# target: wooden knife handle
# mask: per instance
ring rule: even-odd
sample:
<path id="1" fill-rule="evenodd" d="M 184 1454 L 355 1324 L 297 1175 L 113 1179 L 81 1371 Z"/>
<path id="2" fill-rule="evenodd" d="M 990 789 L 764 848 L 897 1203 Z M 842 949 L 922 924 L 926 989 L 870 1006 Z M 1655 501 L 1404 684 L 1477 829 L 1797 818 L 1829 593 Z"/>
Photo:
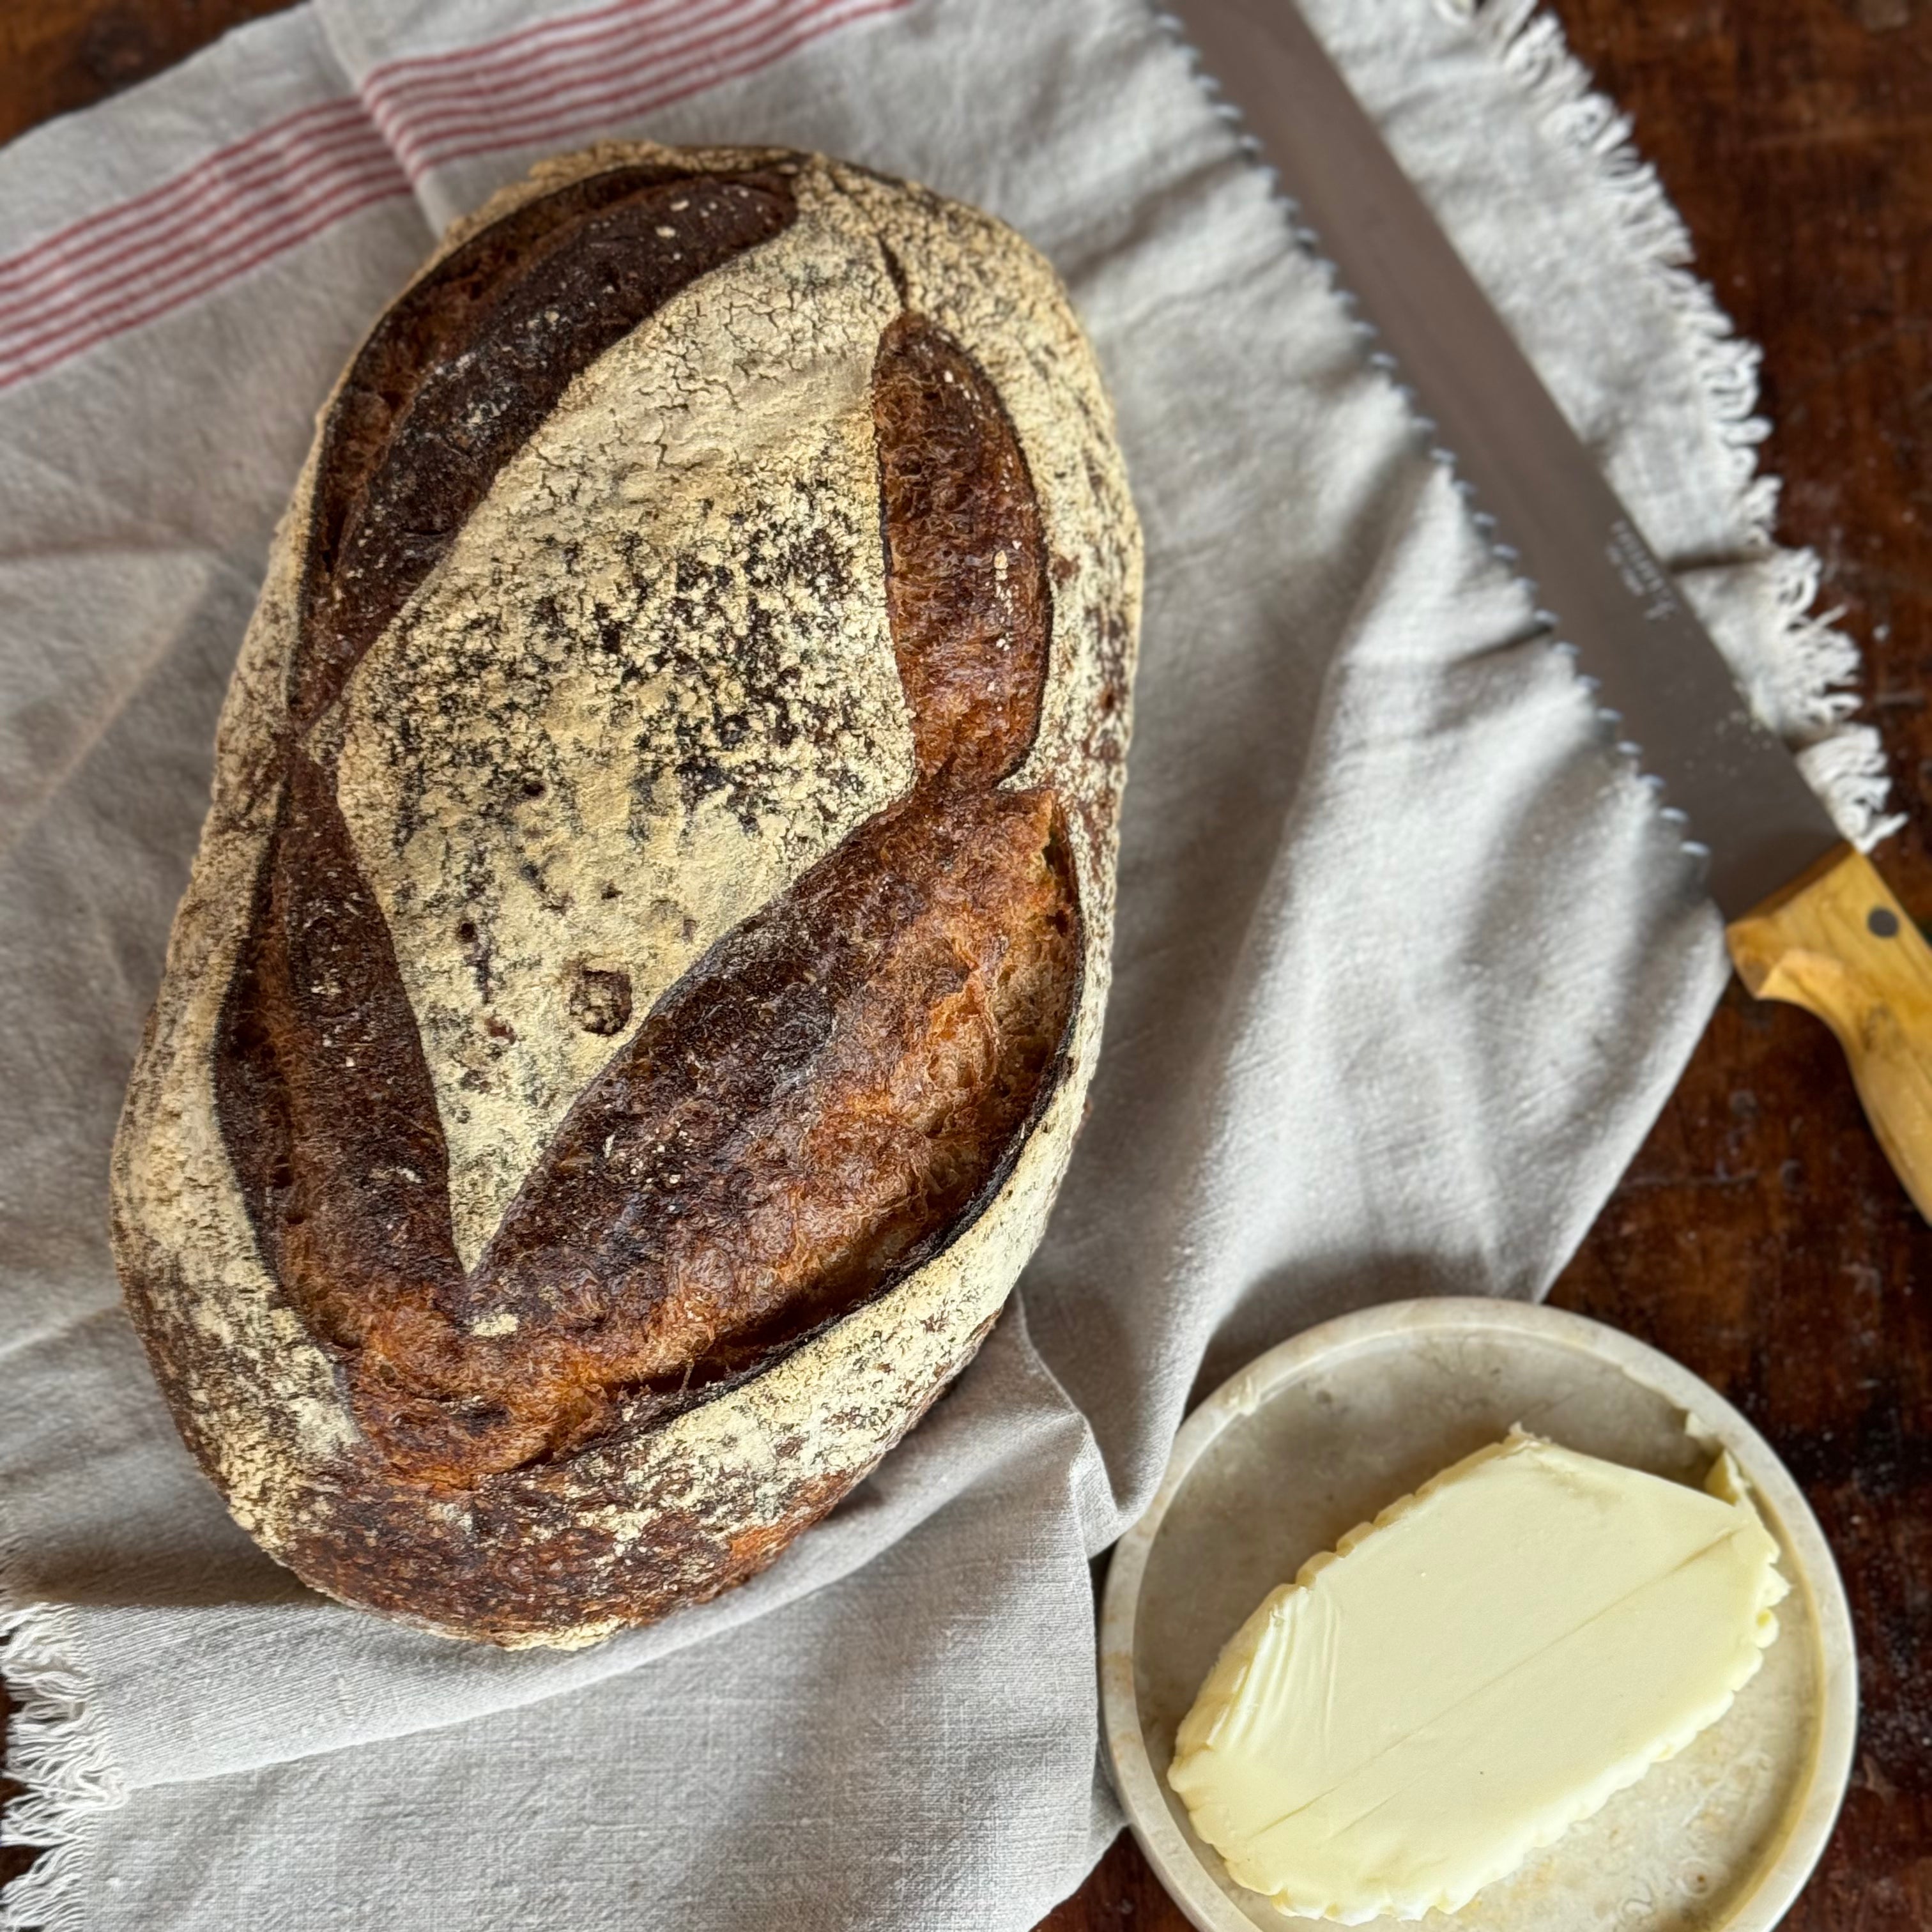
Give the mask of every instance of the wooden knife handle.
<path id="1" fill-rule="evenodd" d="M 1869 861 L 1847 845 L 1727 928 L 1728 946 L 1739 976 L 1754 996 L 1787 1001 L 1808 1010 L 1832 1028 L 1846 1054 L 1867 1115 L 1890 1162 L 1922 1215 L 1932 1220 L 1932 949 Z"/>

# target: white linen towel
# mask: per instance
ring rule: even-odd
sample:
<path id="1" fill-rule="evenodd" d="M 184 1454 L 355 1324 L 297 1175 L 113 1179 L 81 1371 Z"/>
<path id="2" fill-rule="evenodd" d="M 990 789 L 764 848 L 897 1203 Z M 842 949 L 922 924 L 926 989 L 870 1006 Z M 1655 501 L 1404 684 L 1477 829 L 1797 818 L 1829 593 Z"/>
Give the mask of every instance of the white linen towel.
<path id="1" fill-rule="evenodd" d="M 0 153 L 0 1069 L 10 1120 L 0 1164 L 0 1600 L 14 1718 L 6 1838 L 52 1847 L 5 1894 L 4 1924 L 109 1932 L 663 1928 L 1025 1928 L 1078 1882 L 1118 1822 L 1097 1766 L 1090 1559 L 1146 1501 L 1192 1388 L 1300 1326 L 1346 1307 L 1423 1292 L 1540 1294 L 1595 1214 L 1683 1066 L 1725 975 L 1716 920 L 1688 862 L 1454 492 L 1168 26 L 1136 0 L 314 0 L 98 109 L 46 125 Z M 400 1630 L 308 1594 L 236 1531 L 178 1443 L 122 1311 L 105 1240 L 105 1150 L 205 802 L 214 713 L 316 407 L 361 333 L 448 220 L 539 155 L 606 134 L 794 144 L 852 156 L 990 208 L 1043 247 L 1066 278 L 1108 374 L 1148 543 L 1148 596 L 1124 833 L 1116 982 L 1092 1113 L 1047 1240 L 998 1330 L 952 1394 L 827 1523 L 736 1595 L 578 1655 L 502 1654 Z M 1753 358 L 1687 274 L 1676 219 L 1544 22 L 1413 0 L 1305 0 L 1313 19 L 1772 722 L 1799 742 L 1850 830 L 1869 835 L 1884 789 L 1874 740 L 1844 718 L 1851 646 L 1810 616 L 1814 566 L 1771 544 L 1772 485 L 1754 477 Z"/>

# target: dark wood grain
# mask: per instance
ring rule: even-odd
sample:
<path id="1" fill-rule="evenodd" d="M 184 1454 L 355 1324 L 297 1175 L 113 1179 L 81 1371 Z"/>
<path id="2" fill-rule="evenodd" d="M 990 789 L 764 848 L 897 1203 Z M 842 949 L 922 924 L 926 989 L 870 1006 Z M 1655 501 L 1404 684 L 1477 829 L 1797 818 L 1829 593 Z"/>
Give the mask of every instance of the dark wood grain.
<path id="1" fill-rule="evenodd" d="M 1768 1434 L 1804 1484 L 1840 1556 L 1858 1628 L 1864 1708 L 1857 1776 L 1831 1849 L 1788 1924 L 1796 1932 L 1922 1932 L 1932 1921 L 1932 1233 L 1912 1215 L 1864 1130 L 1838 1052 L 1815 1023 L 1792 1010 L 1755 1006 L 1734 988 L 1718 1012 L 1676 1095 L 1556 1291 L 1556 1300 L 1644 1336 L 1714 1382 Z M 1907 829 L 1879 855 L 1890 878 L 1924 917 L 1932 903 L 1932 0 L 1557 0 L 1574 47 L 1626 109 L 1697 241 L 1700 266 L 1744 332 L 1765 345 L 1765 408 L 1778 424 L 1766 460 L 1787 480 L 1780 533 L 1822 554 L 1826 593 L 1868 652 L 1864 696 L 1889 750 Z M 0 139 L 154 71 L 239 20 L 275 10 L 272 0 L 9 0 L 0 7 Z M 1082 1889 L 1046 1922 L 1054 1932 L 1180 1932 L 1184 1922 L 1124 1838 Z M 0 1876 L 26 1859 L 0 1852 Z"/>
<path id="2" fill-rule="evenodd" d="M 0 0 L 0 142 L 46 119 L 90 104 L 173 64 L 235 25 L 286 8 L 291 0 Z"/>
<path id="3" fill-rule="evenodd" d="M 1714 1382 L 1769 1437 L 1804 1487 L 1840 1559 L 1857 1625 L 1864 1712 L 1855 1780 L 1831 1846 L 1786 1924 L 1792 1932 L 1923 1932 L 1932 1925 L 1932 1232 L 1913 1214 L 1864 1125 L 1841 1058 L 1821 1026 L 1793 1009 L 1756 1005 L 1733 982 L 1678 1089 L 1552 1298 L 1656 1344 Z M 1882 730 L 1907 827 L 1876 855 L 1888 877 L 1923 920 L 1932 909 L 1932 3 L 1912 0 L 1556 0 L 1574 49 L 1626 111 L 1696 242 L 1698 265 L 1742 332 L 1764 346 L 1763 408 L 1778 424 L 1763 460 L 1786 480 L 1779 534 L 1822 555 L 1825 596 L 1865 649 L 1868 712 Z M 1051 1932 L 1182 1932 L 1185 1922 L 1124 1837 L 1084 1887 L 1046 1922 Z"/>
<path id="4" fill-rule="evenodd" d="M 1788 1924 L 1797 1932 L 1866 1932 L 1932 1927 L 1932 1231 L 1910 1208 L 1862 1122 L 1842 1060 L 1821 1027 L 1790 1008 L 1755 1005 L 1734 983 L 1668 1109 L 1556 1291 L 1556 1300 L 1650 1340 L 1712 1380 L 1767 1434 L 1804 1487 L 1840 1560 L 1858 1630 L 1863 1712 L 1856 1774 L 1833 1843 Z M 1564 0 L 1559 10 L 1606 86 L 1627 108 L 1696 239 L 1700 264 L 1744 332 L 1764 345 L 1763 408 L 1776 425 L 1764 461 L 1786 480 L 1780 534 L 1821 554 L 1826 592 L 1867 654 L 1862 695 L 1884 738 L 1906 826 L 1877 855 L 1891 881 L 1922 920 L 1932 914 L 1932 9 L 1922 0 L 1808 0 L 1630 8 L 1616 0 Z"/>

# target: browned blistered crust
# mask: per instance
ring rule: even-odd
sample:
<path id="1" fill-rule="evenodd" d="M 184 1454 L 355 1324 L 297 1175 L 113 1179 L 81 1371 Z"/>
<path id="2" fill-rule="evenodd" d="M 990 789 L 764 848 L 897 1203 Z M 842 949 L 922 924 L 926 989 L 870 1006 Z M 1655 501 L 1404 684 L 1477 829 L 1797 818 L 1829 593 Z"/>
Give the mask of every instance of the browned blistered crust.
<path id="1" fill-rule="evenodd" d="M 623 147 L 550 163 L 460 229 L 378 326 L 325 411 L 224 712 L 213 806 L 115 1152 L 116 1242 L 131 1307 L 184 1434 L 251 1534 L 320 1588 L 430 1629 L 511 1644 L 581 1644 L 744 1580 L 856 1482 L 970 1357 L 1037 1236 L 1068 1152 L 1099 1036 L 1139 567 L 1138 535 L 1092 362 L 1050 272 L 1007 230 L 917 189 L 805 154 Z"/>

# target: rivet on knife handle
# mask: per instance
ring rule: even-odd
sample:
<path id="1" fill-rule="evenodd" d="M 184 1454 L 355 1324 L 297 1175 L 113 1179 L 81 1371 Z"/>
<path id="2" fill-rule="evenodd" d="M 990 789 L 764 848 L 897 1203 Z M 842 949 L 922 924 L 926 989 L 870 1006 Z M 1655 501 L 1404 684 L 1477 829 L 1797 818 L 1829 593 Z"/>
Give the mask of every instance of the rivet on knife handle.
<path id="1" fill-rule="evenodd" d="M 1890 1162 L 1921 1213 L 1932 1220 L 1932 950 L 1870 862 L 1848 846 L 1726 929 L 1730 952 L 1739 975 L 1754 995 L 1796 1004 L 1831 1027 L 1844 1049 L 1868 1118 Z"/>

